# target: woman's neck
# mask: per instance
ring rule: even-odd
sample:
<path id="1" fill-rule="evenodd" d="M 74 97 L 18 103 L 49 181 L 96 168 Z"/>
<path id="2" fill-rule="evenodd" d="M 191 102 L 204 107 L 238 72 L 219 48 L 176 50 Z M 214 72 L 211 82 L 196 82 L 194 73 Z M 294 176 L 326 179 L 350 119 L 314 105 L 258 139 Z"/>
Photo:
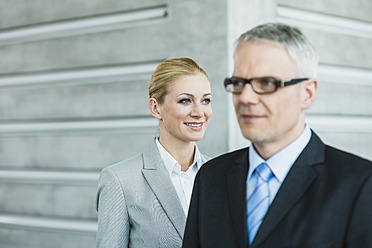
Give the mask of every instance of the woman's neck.
<path id="1" fill-rule="evenodd" d="M 181 167 L 181 171 L 187 171 L 190 165 L 193 163 L 195 151 L 195 143 L 193 142 L 183 141 L 178 139 L 172 138 L 167 137 L 160 135 L 159 140 L 160 144 L 167 150 L 178 163 Z"/>

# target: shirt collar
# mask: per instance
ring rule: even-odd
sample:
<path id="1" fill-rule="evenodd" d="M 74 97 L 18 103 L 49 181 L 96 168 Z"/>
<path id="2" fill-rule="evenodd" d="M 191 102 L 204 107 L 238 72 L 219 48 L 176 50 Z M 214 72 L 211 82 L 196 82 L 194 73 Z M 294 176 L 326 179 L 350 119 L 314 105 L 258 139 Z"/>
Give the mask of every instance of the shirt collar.
<path id="1" fill-rule="evenodd" d="M 249 168 L 248 175 L 247 179 L 249 180 L 254 171 L 260 163 L 266 162 L 270 168 L 277 179 L 282 183 L 284 180 L 290 169 L 296 160 L 308 143 L 311 137 L 311 131 L 308 125 L 306 124 L 305 128 L 301 135 L 291 143 L 287 146 L 281 150 L 265 161 L 256 151 L 252 144 L 249 148 Z"/>
<path id="2" fill-rule="evenodd" d="M 181 167 L 171 154 L 162 146 L 158 140 L 158 138 L 156 138 L 156 144 L 165 167 L 170 175 L 174 172 L 178 174 L 182 173 L 181 172 Z M 195 145 L 195 152 L 193 162 L 190 166 L 188 170 L 194 170 L 194 167 L 197 171 L 200 169 L 201 165 L 201 157 L 200 153 L 196 144 Z"/>

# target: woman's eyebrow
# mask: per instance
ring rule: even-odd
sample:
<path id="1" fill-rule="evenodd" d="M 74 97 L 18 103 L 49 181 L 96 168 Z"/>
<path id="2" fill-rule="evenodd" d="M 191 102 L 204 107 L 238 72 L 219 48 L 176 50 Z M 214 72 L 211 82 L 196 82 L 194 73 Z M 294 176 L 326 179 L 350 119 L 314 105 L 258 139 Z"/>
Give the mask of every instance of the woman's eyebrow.
<path id="1" fill-rule="evenodd" d="M 194 95 L 190 93 L 182 93 L 180 94 L 176 97 L 185 96 L 183 95 L 190 97 L 194 97 Z M 210 93 L 207 93 L 203 94 L 203 97 L 209 96 L 213 95 Z"/>
<path id="2" fill-rule="evenodd" d="M 177 96 L 178 97 L 185 95 L 190 97 L 194 97 L 194 95 L 189 93 L 182 93 Z"/>

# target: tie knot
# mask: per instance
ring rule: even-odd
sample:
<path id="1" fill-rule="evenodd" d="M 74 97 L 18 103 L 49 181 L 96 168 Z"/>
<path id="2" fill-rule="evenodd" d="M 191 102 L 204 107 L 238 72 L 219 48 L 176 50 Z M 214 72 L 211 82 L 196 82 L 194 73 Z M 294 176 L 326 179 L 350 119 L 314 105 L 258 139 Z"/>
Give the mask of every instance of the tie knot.
<path id="1" fill-rule="evenodd" d="M 259 178 L 261 178 L 264 182 L 268 182 L 273 175 L 270 168 L 269 167 L 266 163 L 262 163 L 256 168 L 256 172 Z"/>

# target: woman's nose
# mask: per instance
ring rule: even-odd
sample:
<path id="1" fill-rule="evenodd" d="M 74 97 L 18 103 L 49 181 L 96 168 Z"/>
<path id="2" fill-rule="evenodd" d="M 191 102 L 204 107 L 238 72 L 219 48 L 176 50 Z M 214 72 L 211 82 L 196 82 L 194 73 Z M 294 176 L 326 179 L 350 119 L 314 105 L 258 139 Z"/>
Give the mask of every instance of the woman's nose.
<path id="1" fill-rule="evenodd" d="M 194 104 L 191 110 L 191 116 L 197 117 L 199 118 L 203 116 L 204 114 L 201 104 Z"/>

